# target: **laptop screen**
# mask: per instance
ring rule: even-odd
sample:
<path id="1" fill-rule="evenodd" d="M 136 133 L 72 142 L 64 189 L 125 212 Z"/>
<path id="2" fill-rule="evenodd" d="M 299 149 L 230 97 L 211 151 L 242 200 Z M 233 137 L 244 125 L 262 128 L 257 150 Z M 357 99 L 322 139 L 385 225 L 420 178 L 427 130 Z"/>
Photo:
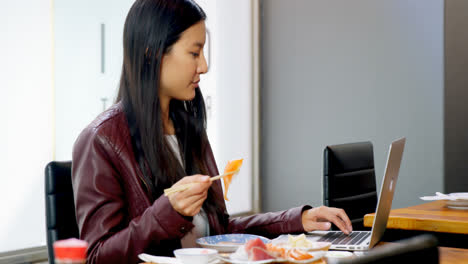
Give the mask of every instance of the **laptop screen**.
<path id="1" fill-rule="evenodd" d="M 400 138 L 400 139 L 393 141 L 390 146 L 384 176 L 382 183 L 375 217 L 374 218 L 374 222 L 372 228 L 372 235 L 369 247 L 372 248 L 375 244 L 379 242 L 385 232 L 388 219 L 391 208 L 399 172 L 404 149 L 406 138 Z"/>

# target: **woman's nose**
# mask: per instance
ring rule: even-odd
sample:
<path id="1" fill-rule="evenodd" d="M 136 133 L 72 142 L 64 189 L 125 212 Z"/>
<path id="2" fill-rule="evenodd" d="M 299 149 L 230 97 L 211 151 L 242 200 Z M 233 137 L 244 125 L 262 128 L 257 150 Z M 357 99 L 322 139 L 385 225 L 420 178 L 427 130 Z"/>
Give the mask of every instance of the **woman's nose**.
<path id="1" fill-rule="evenodd" d="M 199 74 L 203 74 L 207 73 L 208 69 L 208 67 L 206 59 L 204 53 L 202 53 L 202 57 L 201 55 L 200 59 L 197 71 L 198 71 Z"/>

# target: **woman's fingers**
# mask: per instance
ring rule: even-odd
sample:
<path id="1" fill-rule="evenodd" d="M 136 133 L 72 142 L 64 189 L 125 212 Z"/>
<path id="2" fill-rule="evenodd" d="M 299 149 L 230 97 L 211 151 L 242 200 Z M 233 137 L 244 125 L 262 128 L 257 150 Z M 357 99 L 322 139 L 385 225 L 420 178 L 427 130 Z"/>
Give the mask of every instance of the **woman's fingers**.
<path id="1" fill-rule="evenodd" d="M 334 212 L 332 212 L 326 216 L 327 220 L 332 222 L 333 223 L 342 231 L 346 234 L 349 234 L 352 230 L 349 229 L 347 223 Z"/>
<path id="2" fill-rule="evenodd" d="M 199 175 L 194 175 L 192 176 L 187 176 L 183 178 L 173 185 L 172 187 L 176 187 L 180 185 L 191 184 L 190 188 L 184 190 L 177 193 L 182 193 L 182 195 L 186 195 L 188 196 L 201 193 L 208 189 L 209 189 L 212 183 L 209 176 Z"/>
<path id="3" fill-rule="evenodd" d="M 351 233 L 353 229 L 352 230 L 352 225 L 351 221 L 344 210 L 342 209 L 337 209 L 339 210 L 338 215 L 339 218 L 343 220 L 346 225 L 347 228 Z"/>
<path id="4" fill-rule="evenodd" d="M 204 202 L 206 199 L 206 195 L 201 199 L 200 199 L 193 203 L 188 206 L 185 211 L 187 215 L 192 216 L 194 216 L 199 213 L 202 207 Z"/>
<path id="5" fill-rule="evenodd" d="M 348 234 L 352 231 L 352 227 L 351 222 L 345 212 L 341 209 L 322 206 L 321 207 L 313 208 L 306 211 L 303 214 L 302 221 L 303 219 L 303 225 L 306 231 L 319 230 L 328 230 L 330 227 L 330 222 L 334 223 L 340 230 L 347 234 Z"/>
<path id="6" fill-rule="evenodd" d="M 203 204 L 206 199 L 208 190 L 211 185 L 211 181 L 209 180 L 209 176 L 197 175 L 187 176 L 182 179 L 172 186 L 190 183 L 198 183 L 185 190 L 169 195 L 169 199 L 171 204 L 176 211 L 183 215 L 188 216 L 193 216 L 199 212 Z"/>
<path id="7" fill-rule="evenodd" d="M 349 232 L 352 232 L 352 226 L 351 222 L 349 218 L 343 209 L 335 208 L 330 208 L 334 210 L 336 214 L 335 215 L 337 218 L 336 222 L 337 221 L 338 221 L 343 224 L 341 230 L 345 229 Z"/>
<path id="8" fill-rule="evenodd" d="M 173 187 L 184 184 L 199 182 L 199 183 L 208 182 L 209 182 L 210 176 L 202 175 L 191 175 L 193 176 L 188 176 L 184 177 L 177 182 L 171 187 Z"/>
<path id="9" fill-rule="evenodd" d="M 189 207 L 198 201 L 204 201 L 205 198 L 206 200 L 207 192 L 205 192 L 203 193 L 196 194 L 194 195 L 186 196 L 182 198 L 177 198 L 179 199 L 179 203 L 182 207 L 187 208 Z"/>
<path id="10" fill-rule="evenodd" d="M 186 195 L 181 193 L 177 193 L 172 195 L 169 195 L 169 200 L 175 210 L 181 214 L 186 216 L 190 215 L 193 210 L 194 207 L 198 206 L 198 204 L 203 204 L 203 203 L 207 196 L 207 192 L 198 194 L 194 195 L 190 195 L 188 196 Z"/>
<path id="11" fill-rule="evenodd" d="M 212 182 L 208 180 L 209 181 L 198 182 L 189 188 L 183 191 L 187 196 L 201 194 L 207 191 L 210 187 L 212 183 Z"/>

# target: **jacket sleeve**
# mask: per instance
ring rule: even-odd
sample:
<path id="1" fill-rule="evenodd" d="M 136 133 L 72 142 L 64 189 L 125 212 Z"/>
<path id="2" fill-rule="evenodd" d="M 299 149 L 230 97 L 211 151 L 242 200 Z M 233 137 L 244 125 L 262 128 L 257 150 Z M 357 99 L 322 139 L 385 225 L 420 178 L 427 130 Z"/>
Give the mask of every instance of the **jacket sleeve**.
<path id="1" fill-rule="evenodd" d="M 72 168 L 72 179 L 74 194 L 77 220 L 81 238 L 89 243 L 87 263 L 138 263 L 138 253 L 145 252 L 148 248 L 160 245 L 163 240 L 181 239 L 184 235 L 184 230 L 190 230 L 194 225 L 174 210 L 165 196 L 160 197 L 139 216 L 130 220 L 126 208 L 125 195 L 121 176 L 112 161 L 118 161 L 118 154 L 107 137 L 101 136 L 93 128 L 87 128 L 80 136 L 74 146 Z"/>
<path id="2" fill-rule="evenodd" d="M 312 208 L 308 205 L 294 208 L 284 211 L 256 214 L 251 216 L 231 218 L 227 223 L 227 233 L 247 233 L 260 235 L 271 238 L 277 237 L 278 235 L 292 233 L 300 233 L 305 232 L 302 223 L 302 211 Z"/>

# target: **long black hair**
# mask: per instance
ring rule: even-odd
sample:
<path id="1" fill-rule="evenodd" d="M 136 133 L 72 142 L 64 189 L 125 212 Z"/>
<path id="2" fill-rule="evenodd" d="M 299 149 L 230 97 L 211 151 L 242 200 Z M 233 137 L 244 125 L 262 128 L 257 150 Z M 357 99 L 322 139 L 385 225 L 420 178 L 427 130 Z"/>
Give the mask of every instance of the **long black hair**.
<path id="1" fill-rule="evenodd" d="M 137 0 L 130 9 L 125 22 L 123 43 L 124 53 L 123 66 L 117 100 L 122 102 L 123 108 L 129 127 L 135 156 L 143 175 L 143 183 L 153 201 L 163 193 L 163 189 L 168 188 L 183 177 L 187 175 L 200 174 L 208 175 L 205 156 L 208 145 L 206 130 L 205 104 L 200 89 L 196 89 L 195 97 L 190 101 L 180 101 L 172 98 L 169 107 L 169 117 L 173 122 L 183 163 L 182 167 L 164 137 L 164 133 L 159 98 L 161 63 L 163 55 L 170 52 L 172 45 L 177 42 L 183 32 L 193 25 L 206 19 L 206 14 L 193 0 Z M 207 198 L 203 206 L 206 211 L 217 211 L 221 209 L 222 197 L 215 197 L 216 193 L 210 188 Z"/>

